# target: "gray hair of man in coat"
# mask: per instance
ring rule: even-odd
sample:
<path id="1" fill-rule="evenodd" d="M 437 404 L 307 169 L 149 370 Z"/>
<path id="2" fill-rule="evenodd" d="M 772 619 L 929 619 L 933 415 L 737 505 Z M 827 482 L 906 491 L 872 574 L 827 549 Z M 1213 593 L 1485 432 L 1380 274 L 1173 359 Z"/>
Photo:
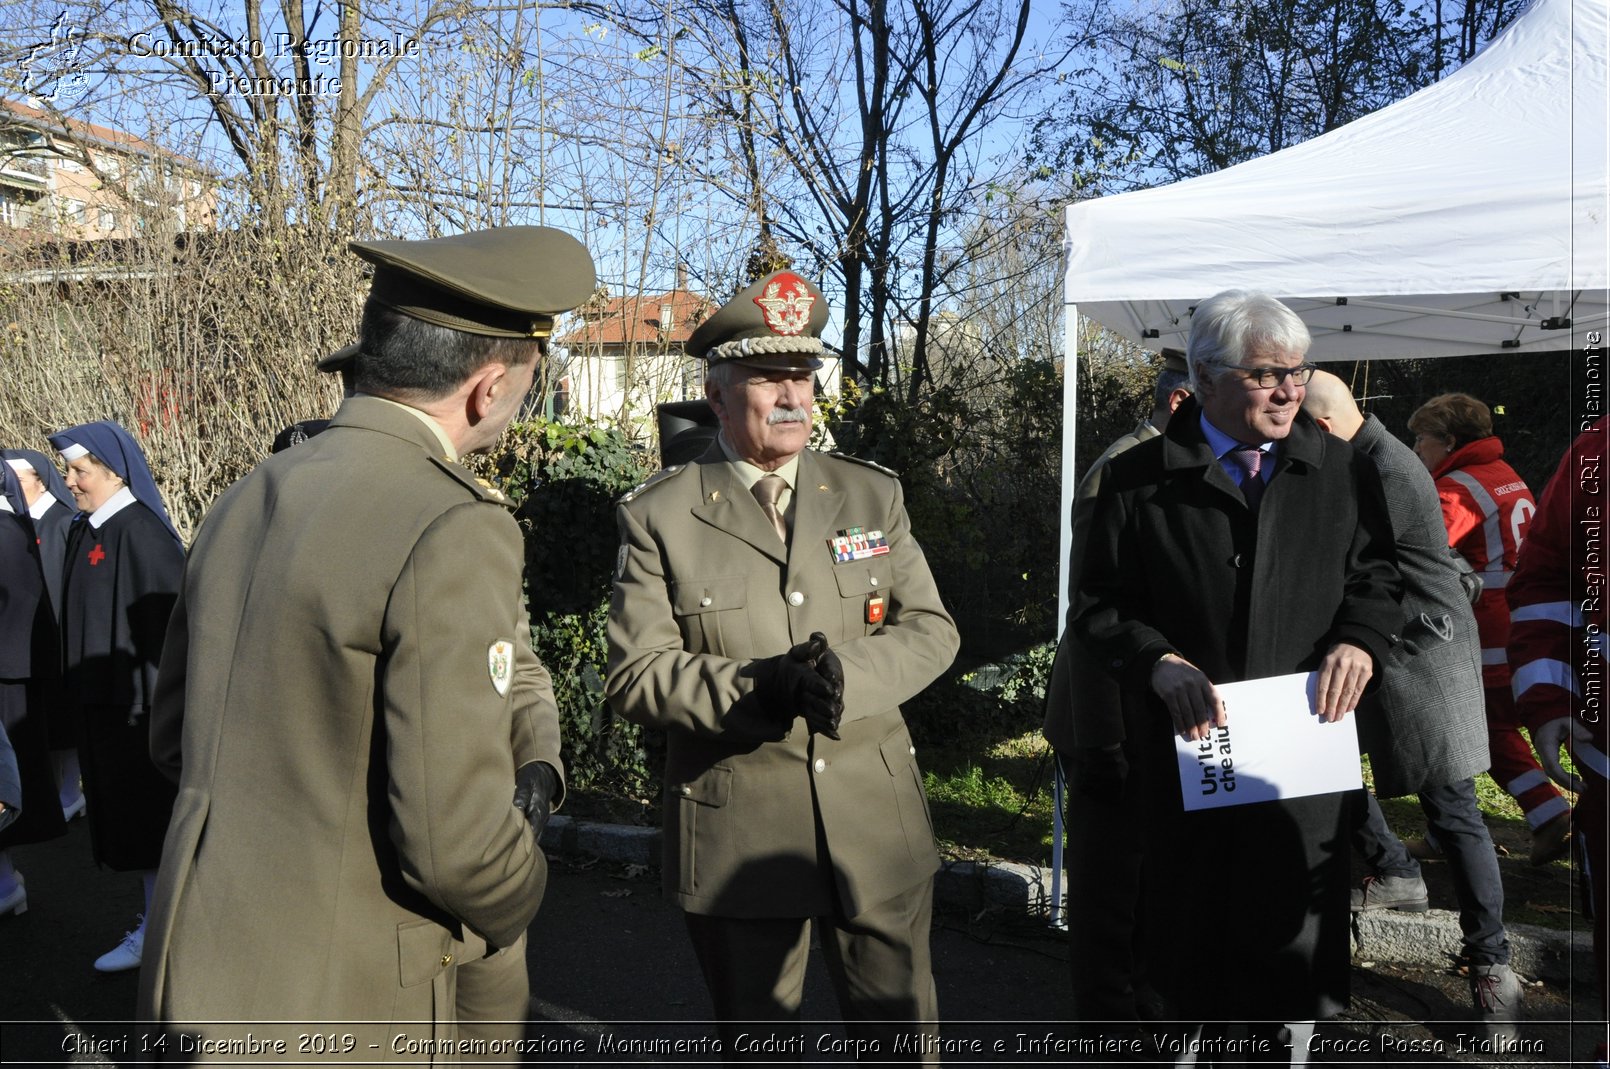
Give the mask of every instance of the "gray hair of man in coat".
<path id="1" fill-rule="evenodd" d="M 1218 293 L 1199 304 L 1192 315 L 1187 344 L 1187 356 L 1193 388 L 1200 389 L 1205 374 L 1217 379 L 1227 368 L 1243 366 L 1248 359 L 1269 351 L 1305 355 L 1311 344 L 1311 335 L 1299 316 L 1279 300 L 1265 293 L 1232 289 Z"/>

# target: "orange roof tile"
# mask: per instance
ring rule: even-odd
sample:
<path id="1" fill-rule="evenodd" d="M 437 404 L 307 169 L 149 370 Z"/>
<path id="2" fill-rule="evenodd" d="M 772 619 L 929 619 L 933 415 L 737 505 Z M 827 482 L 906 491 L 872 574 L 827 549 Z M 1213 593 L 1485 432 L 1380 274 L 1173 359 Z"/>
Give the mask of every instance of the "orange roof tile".
<path id="1" fill-rule="evenodd" d="M 47 112 L 15 101 L 0 99 L 0 109 L 46 129 L 60 131 L 64 129 L 78 137 L 98 141 L 107 146 L 127 153 L 151 156 L 162 156 L 192 168 L 201 169 L 199 161 L 161 148 L 140 137 L 124 131 L 65 117 L 59 118 Z"/>
<path id="2" fill-rule="evenodd" d="M 662 294 L 609 298 L 599 304 L 585 305 L 576 311 L 580 321 L 574 329 L 557 339 L 560 345 L 622 345 L 635 343 L 657 345 L 663 342 L 685 343 L 695 327 L 715 309 L 715 304 L 707 298 L 686 290 L 673 290 Z M 663 332 L 661 318 L 667 305 L 671 309 L 671 328 Z"/>

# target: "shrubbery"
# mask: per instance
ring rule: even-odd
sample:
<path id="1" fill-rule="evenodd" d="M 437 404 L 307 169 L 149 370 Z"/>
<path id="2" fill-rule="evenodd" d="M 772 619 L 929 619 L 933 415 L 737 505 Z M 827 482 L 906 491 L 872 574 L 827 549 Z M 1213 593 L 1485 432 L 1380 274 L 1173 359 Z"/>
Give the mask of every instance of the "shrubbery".
<path id="1" fill-rule="evenodd" d="M 595 789 L 607 795 L 644 802 L 657 794 L 659 769 L 651 733 L 614 715 L 604 699 L 604 674 L 607 658 L 605 627 L 618 542 L 614 517 L 614 501 L 653 472 L 656 465 L 614 429 L 539 421 L 512 425 L 492 463 L 504 489 L 518 505 L 516 516 L 525 531 L 527 597 L 531 615 L 533 646 L 552 676 L 560 714 L 568 782 L 574 787 Z"/>

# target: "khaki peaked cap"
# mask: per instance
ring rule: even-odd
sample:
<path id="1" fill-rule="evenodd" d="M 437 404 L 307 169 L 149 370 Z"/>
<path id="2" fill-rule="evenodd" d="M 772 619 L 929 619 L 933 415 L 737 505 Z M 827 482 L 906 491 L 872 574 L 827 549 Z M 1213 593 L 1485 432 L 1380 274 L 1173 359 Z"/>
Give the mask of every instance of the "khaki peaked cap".
<path id="1" fill-rule="evenodd" d="M 316 360 L 315 367 L 319 372 L 334 373 L 348 370 L 361 349 L 361 343 L 353 343 L 320 357 Z"/>
<path id="2" fill-rule="evenodd" d="M 783 270 L 764 277 L 738 293 L 696 328 L 687 343 L 687 354 L 714 364 L 732 362 L 764 369 L 820 368 L 823 346 L 819 337 L 828 319 L 828 303 L 814 284 L 792 271 Z"/>
<path id="3" fill-rule="evenodd" d="M 368 300 L 428 323 L 478 335 L 519 338 L 546 338 L 552 333 L 555 315 L 583 304 L 595 291 L 596 277 L 592 258 L 577 238 L 556 229 L 537 226 L 508 226 L 425 240 L 351 241 L 349 248 L 376 268 Z M 331 354 L 332 367 L 340 354 Z"/>

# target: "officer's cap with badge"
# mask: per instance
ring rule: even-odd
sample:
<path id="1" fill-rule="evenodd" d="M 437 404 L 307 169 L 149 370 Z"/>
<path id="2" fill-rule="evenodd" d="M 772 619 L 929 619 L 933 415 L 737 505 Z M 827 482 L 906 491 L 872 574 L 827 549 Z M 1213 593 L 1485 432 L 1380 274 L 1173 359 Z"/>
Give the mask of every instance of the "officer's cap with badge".
<path id="1" fill-rule="evenodd" d="M 824 347 L 819 337 L 828 320 L 828 304 L 817 287 L 791 270 L 780 270 L 748 286 L 712 314 L 692 334 L 686 346 L 689 355 L 706 360 L 710 366 L 731 362 L 763 370 L 820 369 Z"/>
<path id="2" fill-rule="evenodd" d="M 547 339 L 552 333 L 556 316 L 585 302 L 594 293 L 596 278 L 592 257 L 577 239 L 557 229 L 538 226 L 507 226 L 432 239 L 355 241 L 348 246 L 355 254 L 376 266 L 368 300 L 415 319 L 467 333 L 494 337 Z M 339 366 L 340 351 L 319 361 L 322 370 L 328 360 Z"/>

